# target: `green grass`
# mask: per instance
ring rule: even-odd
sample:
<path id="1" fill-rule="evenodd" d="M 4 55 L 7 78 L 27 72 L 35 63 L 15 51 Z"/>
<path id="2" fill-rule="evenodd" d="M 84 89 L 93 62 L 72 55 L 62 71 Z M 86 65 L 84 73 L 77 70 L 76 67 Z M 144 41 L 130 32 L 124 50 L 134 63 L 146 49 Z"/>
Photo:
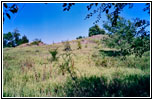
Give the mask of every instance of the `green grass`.
<path id="1" fill-rule="evenodd" d="M 73 81 L 70 77 L 70 74 L 67 73 L 63 76 L 59 69 L 60 66 L 55 62 L 50 61 L 51 56 L 48 51 L 55 48 L 58 48 L 58 55 L 63 55 L 61 54 L 68 52 L 62 50 L 66 47 L 61 43 L 51 45 L 37 46 L 20 47 L 12 48 L 4 48 L 3 51 L 3 96 L 6 97 L 47 97 L 72 96 L 77 96 L 92 97 L 90 96 L 116 97 L 121 96 L 126 97 L 128 96 L 141 97 L 145 96 L 146 97 L 150 96 L 150 57 L 149 52 L 145 53 L 142 58 L 136 58 L 132 55 L 126 57 L 126 60 L 121 60 L 120 56 L 116 55 L 113 49 L 107 48 L 102 45 L 100 46 L 95 42 L 89 42 L 87 48 L 85 43 L 81 43 L 82 48 L 78 50 L 78 44 L 76 40 L 72 40 L 74 41 L 70 41 L 71 48 L 71 52 L 74 54 L 72 58 L 74 62 L 74 68 L 76 73 L 77 79 Z M 60 59 L 57 61 L 64 64 L 64 60 Z M 105 51 L 103 53 L 98 51 Z M 112 52 L 106 52 L 110 50 Z M 98 48 L 94 48 L 98 46 Z"/>

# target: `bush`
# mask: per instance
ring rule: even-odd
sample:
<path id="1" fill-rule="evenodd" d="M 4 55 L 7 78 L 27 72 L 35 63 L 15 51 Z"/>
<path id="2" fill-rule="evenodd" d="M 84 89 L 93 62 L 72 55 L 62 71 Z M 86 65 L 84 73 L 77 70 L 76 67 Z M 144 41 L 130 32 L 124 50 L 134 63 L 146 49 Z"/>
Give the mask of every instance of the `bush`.
<path id="1" fill-rule="evenodd" d="M 29 44 L 32 45 L 39 45 L 40 42 L 43 42 L 39 39 L 35 39 L 34 41 Z"/>
<path id="2" fill-rule="evenodd" d="M 94 36 L 92 35 L 105 34 L 105 30 L 100 28 L 98 25 L 96 25 L 89 28 L 89 37 Z"/>
<path id="3" fill-rule="evenodd" d="M 81 43 L 80 41 L 77 41 L 78 48 L 76 49 L 81 49 L 82 48 Z"/>
<path id="4" fill-rule="evenodd" d="M 80 39 L 85 38 L 85 36 L 79 36 L 75 39 Z"/>
<path id="5" fill-rule="evenodd" d="M 64 51 L 71 51 L 71 47 L 69 41 L 65 41 L 67 42 L 64 42 Z"/>
<path id="6" fill-rule="evenodd" d="M 58 57 L 57 56 L 58 53 L 57 48 L 56 49 L 50 50 L 49 51 L 50 55 L 51 53 L 51 61 L 57 61 Z"/>
<path id="7" fill-rule="evenodd" d="M 64 73 L 68 73 L 71 77 L 72 80 L 75 80 L 76 76 L 76 74 L 74 66 L 74 61 L 72 57 L 73 54 L 69 52 L 65 53 L 64 52 L 61 56 L 61 64 L 60 62 L 58 63 L 59 69 L 63 76 L 64 75 L 66 74 Z"/>
<path id="8" fill-rule="evenodd" d="M 118 97 L 149 97 L 150 95 L 150 76 L 148 75 L 128 75 L 124 76 L 120 74 L 121 77 L 113 77 L 113 79 L 108 82 L 108 79 L 105 77 L 104 76 L 100 77 L 94 76 L 88 77 L 84 76 L 84 77 L 77 78 L 75 82 L 70 79 L 67 80 L 65 84 L 58 89 L 57 94 L 61 96 L 72 97 L 115 97 L 113 96 Z"/>

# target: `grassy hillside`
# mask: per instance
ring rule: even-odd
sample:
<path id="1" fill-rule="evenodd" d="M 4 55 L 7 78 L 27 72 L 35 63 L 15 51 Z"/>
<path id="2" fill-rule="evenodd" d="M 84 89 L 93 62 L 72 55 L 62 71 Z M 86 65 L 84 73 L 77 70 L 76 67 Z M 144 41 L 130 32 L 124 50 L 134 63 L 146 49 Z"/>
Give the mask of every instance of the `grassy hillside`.
<path id="1" fill-rule="evenodd" d="M 127 57 L 124 61 L 120 55 L 118 55 L 118 51 L 114 49 L 106 48 L 100 40 L 105 36 L 100 35 L 78 40 L 81 42 L 81 49 L 78 49 L 78 44 L 77 40 L 70 41 L 72 51 L 67 51 L 71 54 L 73 71 L 75 72 L 75 79 L 72 79 L 69 73 L 62 73 L 59 67 L 65 60 L 60 56 L 64 53 L 68 53 L 62 49 L 64 49 L 64 43 L 58 43 L 50 45 L 34 46 L 20 46 L 13 48 L 4 48 L 3 51 L 3 96 L 10 97 L 44 97 L 65 96 L 67 97 L 72 96 L 102 96 L 106 97 L 117 96 L 137 96 L 150 96 L 150 52 L 145 53 L 142 58 L 136 57 L 132 55 Z M 57 48 L 57 50 L 59 59 L 56 62 L 51 60 L 52 55 L 48 51 Z"/>

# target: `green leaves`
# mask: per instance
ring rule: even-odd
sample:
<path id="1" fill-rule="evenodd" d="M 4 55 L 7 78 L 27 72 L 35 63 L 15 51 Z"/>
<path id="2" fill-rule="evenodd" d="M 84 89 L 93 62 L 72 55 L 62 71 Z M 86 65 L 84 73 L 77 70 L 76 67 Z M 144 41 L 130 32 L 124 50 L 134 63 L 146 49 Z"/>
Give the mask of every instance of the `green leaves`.
<path id="1" fill-rule="evenodd" d="M 17 30 L 14 32 L 10 32 L 3 34 L 3 47 L 14 47 L 24 43 L 28 43 L 29 41 L 25 35 L 20 39 L 19 36 L 20 36 L 20 32 L 19 34 Z"/>
<path id="2" fill-rule="evenodd" d="M 10 19 L 11 19 L 10 15 L 7 13 L 6 12 L 6 16 Z"/>
<path id="3" fill-rule="evenodd" d="M 150 42 L 149 35 L 144 35 L 147 33 L 145 29 L 147 25 L 147 21 L 143 20 L 138 20 L 134 22 L 130 22 L 129 20 L 125 20 L 124 18 L 120 17 L 118 19 L 116 26 L 111 26 L 112 21 L 113 21 L 109 15 L 108 18 L 109 21 L 104 23 L 103 27 L 107 30 L 108 30 L 110 37 L 108 38 L 104 41 L 107 46 L 113 48 L 115 48 L 121 50 L 121 55 L 124 56 L 131 54 L 135 54 L 137 56 L 141 57 L 144 52 L 149 51 Z"/>
<path id="4" fill-rule="evenodd" d="M 101 29 L 96 23 L 96 25 L 91 27 L 90 29 L 89 27 L 89 37 L 95 35 L 101 34 L 105 34 L 105 30 Z"/>
<path id="5" fill-rule="evenodd" d="M 63 7 L 66 7 L 67 5 L 67 3 L 65 3 L 64 2 Z"/>
<path id="6" fill-rule="evenodd" d="M 17 13 L 18 9 L 16 8 L 12 9 L 9 10 L 14 14 L 15 13 Z"/>
<path id="7" fill-rule="evenodd" d="M 6 9 L 8 7 L 6 3 L 3 4 Z"/>
<path id="8" fill-rule="evenodd" d="M 64 7 L 63 11 L 69 11 L 74 4 L 75 6 L 75 3 L 64 3 L 63 6 Z"/>
<path id="9" fill-rule="evenodd" d="M 4 17 L 6 14 L 7 18 L 11 19 L 10 12 L 14 14 L 18 12 L 18 8 L 17 4 L 14 4 L 10 6 L 7 5 L 7 3 L 5 3 L 3 4 L 5 8 L 3 9 L 5 9 L 3 13 L 3 23 L 5 18 Z"/>

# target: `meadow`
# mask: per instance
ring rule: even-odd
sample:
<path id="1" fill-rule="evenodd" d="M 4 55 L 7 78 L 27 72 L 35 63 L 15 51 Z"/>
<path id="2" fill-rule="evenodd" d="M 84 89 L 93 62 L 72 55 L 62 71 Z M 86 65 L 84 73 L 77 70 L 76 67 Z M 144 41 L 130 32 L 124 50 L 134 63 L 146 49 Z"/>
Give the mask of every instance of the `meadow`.
<path id="1" fill-rule="evenodd" d="M 145 52 L 141 58 L 133 55 L 126 56 L 126 59 L 119 55 L 119 51 L 115 49 L 105 47 L 105 46 L 101 40 L 105 35 L 98 35 L 96 36 L 70 41 L 69 42 L 71 50 L 65 50 L 65 42 L 50 44 L 52 45 L 45 45 L 39 46 L 35 45 L 22 47 L 23 46 L 18 46 L 14 48 L 3 48 L 3 96 L 6 97 L 149 97 L 150 95 L 150 52 Z M 55 59 L 50 51 L 54 51 L 52 50 L 56 50 Z"/>

